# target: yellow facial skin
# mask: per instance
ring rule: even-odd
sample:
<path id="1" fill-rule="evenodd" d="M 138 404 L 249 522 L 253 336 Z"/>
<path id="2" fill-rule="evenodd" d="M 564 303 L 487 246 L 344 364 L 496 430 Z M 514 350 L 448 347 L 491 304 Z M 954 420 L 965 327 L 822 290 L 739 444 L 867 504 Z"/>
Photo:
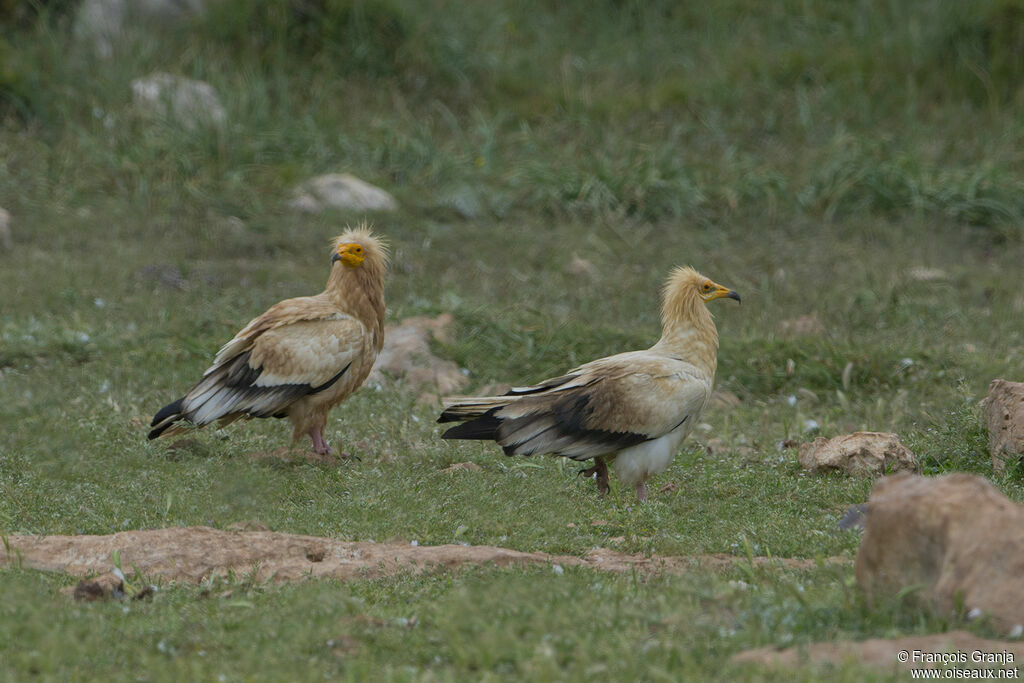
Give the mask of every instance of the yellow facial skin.
<path id="1" fill-rule="evenodd" d="M 721 298 L 729 298 L 734 299 L 739 303 L 741 300 L 739 294 L 734 291 L 708 280 L 704 280 L 699 287 L 699 293 L 701 297 L 706 303 Z"/>
<path id="2" fill-rule="evenodd" d="M 361 266 L 367 256 L 365 250 L 359 243 L 346 243 L 338 246 L 337 251 L 332 258 L 332 263 L 339 260 L 346 266 L 353 268 Z"/>

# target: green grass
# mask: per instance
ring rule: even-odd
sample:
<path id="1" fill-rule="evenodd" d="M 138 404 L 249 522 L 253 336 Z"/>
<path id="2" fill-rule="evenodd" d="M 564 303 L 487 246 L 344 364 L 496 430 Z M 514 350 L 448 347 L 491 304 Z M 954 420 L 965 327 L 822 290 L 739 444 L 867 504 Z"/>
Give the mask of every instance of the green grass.
<path id="1" fill-rule="evenodd" d="M 151 602 L 74 605 L 57 592 L 72 579 L 13 569 L 0 571 L 0 678 L 279 678 L 512 679 L 758 678 L 770 673 L 730 667 L 728 657 L 747 647 L 940 630 L 961 624 L 898 606 L 868 611 L 853 588 L 851 568 L 744 570 L 745 549 L 780 557 L 854 556 L 859 538 L 834 529 L 846 506 L 867 499 L 872 482 L 805 475 L 781 443 L 815 420 L 826 437 L 856 429 L 893 430 L 921 456 L 925 473 L 968 471 L 991 478 L 1013 500 L 1024 501 L 1020 474 L 993 475 L 977 404 L 993 377 L 1017 378 L 1024 359 L 1020 265 L 1024 258 L 1020 43 L 1007 20 L 1021 11 L 1019 1 L 993 0 L 965 12 L 959 3 L 713 3 L 494 3 L 455 10 L 448 2 L 322 2 L 323 15 L 278 15 L 256 3 L 228 0 L 216 13 L 151 33 L 130 29 L 115 60 L 96 60 L 72 34 L 61 2 L 40 22 L 22 15 L 0 29 L 0 203 L 11 212 L 14 249 L 0 254 L 0 533 L 105 533 L 126 529 L 257 520 L 274 530 L 362 540 L 457 541 L 578 555 L 595 546 L 658 554 L 730 553 L 739 565 L 726 576 L 703 571 L 645 580 L 578 569 L 475 569 L 432 576 L 293 585 L 163 586 Z M 320 290 L 329 266 L 326 242 L 360 214 L 298 215 L 286 208 L 293 185 L 318 172 L 350 171 L 395 193 L 403 210 L 371 217 L 395 248 L 387 294 L 390 319 L 452 311 L 456 337 L 434 350 L 468 370 L 472 389 L 494 382 L 528 383 L 598 356 L 648 345 L 658 337 L 658 290 L 671 266 L 688 263 L 742 293 L 744 304 L 713 303 L 721 335 L 717 385 L 741 397 L 737 408 L 710 410 L 669 471 L 651 485 L 681 484 L 642 507 L 618 485 L 604 502 L 567 461 L 505 458 L 494 446 L 439 441 L 433 411 L 402 385 L 363 389 L 333 413 L 328 436 L 363 461 L 332 467 L 249 457 L 288 444 L 288 425 L 266 421 L 197 434 L 193 448 L 146 442 L 143 422 L 195 381 L 221 343 L 272 302 Z M 204 79 L 218 89 L 230 121 L 223 129 L 192 132 L 134 110 L 129 82 L 156 69 Z M 805 314 L 821 320 L 825 334 L 798 337 L 779 324 Z M 480 464 L 481 472 L 442 472 L 462 460 Z M 567 268 L 576 255 L 592 263 L 592 276 Z M 709 456 L 701 445 L 713 437 L 725 447 Z M 869 674 L 854 666 L 836 674 L 857 680 Z M 914 276 L 920 268 L 941 270 L 934 280 Z"/>

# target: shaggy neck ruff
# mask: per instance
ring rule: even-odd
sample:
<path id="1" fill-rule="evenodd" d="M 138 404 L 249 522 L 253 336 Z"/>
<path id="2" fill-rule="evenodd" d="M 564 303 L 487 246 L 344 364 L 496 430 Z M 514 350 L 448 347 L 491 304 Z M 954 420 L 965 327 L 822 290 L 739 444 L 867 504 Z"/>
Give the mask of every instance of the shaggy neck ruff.
<path id="1" fill-rule="evenodd" d="M 383 333 L 385 314 L 385 305 L 383 287 L 383 268 L 379 269 L 367 261 L 360 266 L 352 268 L 339 262 L 334 265 L 327 283 L 325 293 L 339 309 L 363 323 L 374 334 L 375 346 L 379 352 L 383 342 Z"/>
<path id="2" fill-rule="evenodd" d="M 340 261 L 334 262 L 324 293 L 340 310 L 362 322 L 373 335 L 375 348 L 379 352 L 383 345 L 384 335 L 385 304 L 383 287 L 388 264 L 388 250 L 386 245 L 371 233 L 367 226 L 362 225 L 339 236 L 333 241 L 335 252 L 340 244 L 359 243 L 367 253 L 363 262 L 356 266 L 349 266 Z"/>
<path id="3" fill-rule="evenodd" d="M 710 377 L 714 376 L 717 365 L 718 335 L 712 316 L 698 291 L 702 277 L 690 268 L 680 268 L 673 272 L 665 286 L 663 297 L 662 319 L 663 331 L 661 339 L 652 349 L 692 363 Z"/>

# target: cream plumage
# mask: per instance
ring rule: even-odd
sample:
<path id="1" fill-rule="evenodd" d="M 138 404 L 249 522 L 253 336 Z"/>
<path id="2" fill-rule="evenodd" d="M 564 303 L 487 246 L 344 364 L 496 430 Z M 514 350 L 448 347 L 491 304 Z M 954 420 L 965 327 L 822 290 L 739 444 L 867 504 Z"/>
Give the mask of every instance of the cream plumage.
<path id="1" fill-rule="evenodd" d="M 367 377 L 383 344 L 385 308 L 383 286 L 388 260 L 387 247 L 363 225 L 339 236 L 334 242 L 331 270 L 325 291 L 317 295 L 283 300 L 249 323 L 222 347 L 201 379 L 185 396 L 161 409 L 151 422 L 150 440 L 182 430 L 181 420 L 201 427 L 216 421 L 221 427 L 239 419 L 275 417 L 289 419 L 294 428 L 293 439 L 310 436 L 316 453 L 325 454 L 332 452 L 323 435 L 329 411 L 359 387 Z"/>
<path id="2" fill-rule="evenodd" d="M 444 439 L 480 439 L 497 441 L 507 455 L 549 453 L 582 461 L 594 458 L 594 466 L 581 472 L 596 476 L 602 496 L 608 489 L 607 462 L 611 462 L 619 479 L 636 489 L 639 500 L 646 500 L 646 479 L 668 468 L 680 444 L 701 415 L 711 395 L 717 361 L 718 333 L 705 303 L 724 297 L 740 300 L 737 293 L 714 283 L 691 268 L 676 268 L 663 289 L 662 338 L 648 350 L 623 353 L 593 361 L 557 377 L 495 397 L 449 397 L 438 422 L 465 421 L 442 434 Z"/>

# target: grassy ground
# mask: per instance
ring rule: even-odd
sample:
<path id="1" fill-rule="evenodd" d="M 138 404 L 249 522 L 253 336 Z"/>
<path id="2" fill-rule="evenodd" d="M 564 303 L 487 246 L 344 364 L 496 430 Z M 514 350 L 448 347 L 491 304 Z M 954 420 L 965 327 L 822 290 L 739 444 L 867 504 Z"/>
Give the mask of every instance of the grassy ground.
<path id="1" fill-rule="evenodd" d="M 275 14 L 256 3 L 229 0 L 212 15 L 141 37 L 130 32 L 113 61 L 93 59 L 59 13 L 0 32 L 0 205 L 12 213 L 13 248 L 0 259 L 0 533 L 108 533 L 123 529 L 256 520 L 275 530 L 358 539 L 467 542 L 571 554 L 605 545 L 634 552 L 736 554 L 734 572 L 643 580 L 582 570 L 492 569 L 344 584 L 250 585 L 242 579 L 224 589 L 166 585 L 151 602 L 73 605 L 57 593 L 70 579 L 11 569 L 0 572 L 0 677 L 194 679 L 366 678 L 370 673 L 396 679 L 760 677 L 769 673 L 729 667 L 729 655 L 752 646 L 942 630 L 953 624 L 897 606 L 869 612 L 852 587 L 852 569 L 754 570 L 743 562 L 747 551 L 785 557 L 854 556 L 859 538 L 833 531 L 846 505 L 867 499 L 871 482 L 807 476 L 778 444 L 815 420 L 827 437 L 860 428 L 897 431 L 922 458 L 926 473 L 965 471 L 986 475 L 1014 500 L 1024 500 L 1019 475 L 993 476 L 976 404 L 993 377 L 1020 379 L 1024 192 L 1021 43 L 1005 25 L 1022 11 L 1020 2 L 954 3 L 715 3 L 681 10 L 671 3 L 493 3 L 456 10 L 442 3 L 328 2 L 328 22 Z M 562 461 L 505 459 L 495 447 L 440 442 L 431 410 L 401 386 L 359 392 L 333 415 L 328 434 L 363 461 L 338 467 L 277 463 L 249 456 L 287 444 L 289 429 L 273 421 L 199 434 L 195 447 L 176 451 L 146 440 L 141 421 L 186 389 L 233 331 L 280 298 L 319 291 L 328 272 L 327 240 L 361 215 L 298 216 L 286 207 L 294 184 L 317 172 L 349 171 L 393 191 L 404 209 L 372 219 L 395 247 L 388 316 L 454 312 L 458 335 L 436 351 L 467 368 L 473 385 L 533 381 L 599 355 L 649 345 L 658 335 L 658 289 L 670 266 L 686 262 L 742 293 L 744 305 L 713 304 L 722 338 L 717 385 L 740 396 L 739 407 L 714 410 L 652 490 L 672 481 L 681 485 L 641 506 L 618 486 L 605 502 Z M 224 129 L 193 131 L 142 115 L 131 107 L 130 80 L 158 69 L 208 80 L 220 92 L 230 121 Z M 779 323 L 804 315 L 820 319 L 824 334 L 785 334 Z M 461 460 L 478 463 L 481 472 L 441 472 Z M 592 275 L 566 267 L 576 255 L 592 263 Z M 701 444 L 718 437 L 725 448 L 708 455 Z M 837 674 L 857 680 L 866 674 L 853 665 Z"/>

